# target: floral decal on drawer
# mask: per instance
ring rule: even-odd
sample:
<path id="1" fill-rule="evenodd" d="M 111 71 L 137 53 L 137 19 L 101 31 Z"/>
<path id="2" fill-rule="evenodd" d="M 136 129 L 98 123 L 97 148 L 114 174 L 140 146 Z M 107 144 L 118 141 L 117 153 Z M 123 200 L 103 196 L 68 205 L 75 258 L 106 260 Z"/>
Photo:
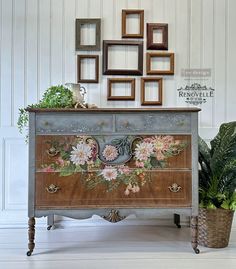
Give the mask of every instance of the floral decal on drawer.
<path id="1" fill-rule="evenodd" d="M 150 172 L 155 169 L 160 169 L 168 167 L 168 159 L 181 153 L 188 145 L 186 141 L 175 139 L 174 136 L 164 135 L 158 135 L 156 136 L 146 136 L 140 137 L 130 136 L 120 137 L 98 136 L 94 137 L 80 136 L 74 136 L 69 142 L 48 141 L 50 147 L 46 150 L 49 157 L 52 161 L 51 163 L 42 165 L 41 172 L 57 172 L 62 176 L 68 176 L 77 173 L 81 173 L 81 179 L 88 189 L 92 189 L 101 184 L 105 186 L 107 193 L 121 186 L 124 186 L 124 194 L 128 196 L 129 194 L 139 192 L 146 183 L 151 181 Z M 51 156 L 49 152 L 56 152 Z"/>

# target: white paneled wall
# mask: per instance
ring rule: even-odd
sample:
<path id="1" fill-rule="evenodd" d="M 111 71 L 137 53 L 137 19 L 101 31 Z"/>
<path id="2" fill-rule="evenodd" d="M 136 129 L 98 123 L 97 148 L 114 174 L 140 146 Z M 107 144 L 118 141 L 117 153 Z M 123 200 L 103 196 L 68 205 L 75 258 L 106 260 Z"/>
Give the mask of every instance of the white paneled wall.
<path id="1" fill-rule="evenodd" d="M 145 22 L 164 22 L 169 24 L 169 51 L 175 52 L 175 75 L 164 78 L 163 106 L 186 106 L 184 100 L 178 97 L 177 89 L 193 82 L 186 81 L 181 75 L 181 68 L 210 68 L 212 73 L 211 77 L 205 81 L 203 79 L 199 82 L 215 89 L 215 96 L 201 106 L 202 110 L 200 117 L 200 133 L 207 141 L 214 136 L 221 122 L 236 120 L 236 92 L 235 88 L 236 82 L 235 68 L 236 56 L 235 46 L 236 42 L 235 23 L 236 0 L 0 0 L 0 136 L 0 224 L 26 224 L 27 174 L 27 147 L 24 143 L 24 139 L 18 132 L 16 126 L 19 108 L 38 101 L 47 87 L 68 82 L 76 82 L 75 26 L 75 18 L 102 18 L 101 40 L 121 39 L 121 10 L 130 8 L 145 9 Z M 99 54 L 99 84 L 84 84 L 88 91 L 87 102 L 96 104 L 101 107 L 140 107 L 140 78 L 136 76 L 136 101 L 107 101 L 107 77 L 102 75 L 102 52 L 88 52 L 84 51 L 79 54 Z M 145 28 L 144 49 L 146 49 L 146 26 Z M 144 53 L 144 75 L 146 74 L 145 55 Z M 130 60 L 128 56 L 126 60 L 128 66 Z"/>

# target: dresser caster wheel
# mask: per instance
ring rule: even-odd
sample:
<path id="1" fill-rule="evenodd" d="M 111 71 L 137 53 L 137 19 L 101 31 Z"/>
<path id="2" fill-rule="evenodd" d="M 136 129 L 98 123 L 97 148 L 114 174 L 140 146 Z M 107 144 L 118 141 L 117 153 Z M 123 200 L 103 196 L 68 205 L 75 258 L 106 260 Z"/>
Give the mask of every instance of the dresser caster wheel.
<path id="1" fill-rule="evenodd" d="M 47 230 L 51 230 L 52 226 L 53 225 L 49 225 L 48 227 L 47 225 Z"/>
<path id="2" fill-rule="evenodd" d="M 197 248 L 194 249 L 195 254 L 199 254 L 200 252 L 201 251 Z"/>
<path id="3" fill-rule="evenodd" d="M 29 250 L 26 254 L 27 256 L 31 256 L 32 252 L 30 251 Z"/>

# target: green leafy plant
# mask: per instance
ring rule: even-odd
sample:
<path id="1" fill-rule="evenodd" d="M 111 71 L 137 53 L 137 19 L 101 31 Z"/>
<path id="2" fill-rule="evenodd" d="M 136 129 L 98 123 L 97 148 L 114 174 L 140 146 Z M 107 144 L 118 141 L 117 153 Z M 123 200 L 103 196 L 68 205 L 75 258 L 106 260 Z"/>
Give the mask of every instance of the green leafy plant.
<path id="1" fill-rule="evenodd" d="M 25 127 L 27 127 L 28 123 L 28 113 L 27 109 L 30 108 L 71 108 L 74 106 L 73 95 L 72 91 L 62 85 L 57 85 L 59 86 L 53 86 L 47 89 L 43 95 L 42 99 L 40 100 L 38 104 L 29 105 L 27 108 L 23 108 L 19 109 L 19 116 L 17 124 L 19 131 L 22 133 Z"/>
<path id="2" fill-rule="evenodd" d="M 214 139 L 210 143 L 210 148 L 203 139 L 199 137 L 199 162 L 200 166 L 199 175 L 199 193 L 200 207 L 207 208 L 222 208 L 227 209 L 236 210 L 236 195 L 235 191 L 236 187 L 236 122 L 229 122 L 221 125 L 218 133 Z"/>

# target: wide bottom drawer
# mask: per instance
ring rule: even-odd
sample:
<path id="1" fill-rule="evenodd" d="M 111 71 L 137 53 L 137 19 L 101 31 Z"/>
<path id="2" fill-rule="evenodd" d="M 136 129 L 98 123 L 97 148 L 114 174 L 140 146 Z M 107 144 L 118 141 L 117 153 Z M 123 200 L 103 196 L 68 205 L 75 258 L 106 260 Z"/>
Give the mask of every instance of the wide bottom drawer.
<path id="1" fill-rule="evenodd" d="M 149 180 L 142 186 L 138 187 L 121 184 L 112 190 L 108 190 L 105 184 L 100 184 L 90 190 L 85 183 L 86 177 L 78 173 L 74 175 L 65 177 L 60 177 L 58 173 L 50 173 L 40 172 L 36 174 L 36 209 L 63 208 L 104 208 L 108 207 L 133 208 L 137 208 L 176 207 L 187 207 L 191 206 L 191 171 L 156 171 L 150 173 Z M 86 179 L 89 180 L 89 175 Z"/>

